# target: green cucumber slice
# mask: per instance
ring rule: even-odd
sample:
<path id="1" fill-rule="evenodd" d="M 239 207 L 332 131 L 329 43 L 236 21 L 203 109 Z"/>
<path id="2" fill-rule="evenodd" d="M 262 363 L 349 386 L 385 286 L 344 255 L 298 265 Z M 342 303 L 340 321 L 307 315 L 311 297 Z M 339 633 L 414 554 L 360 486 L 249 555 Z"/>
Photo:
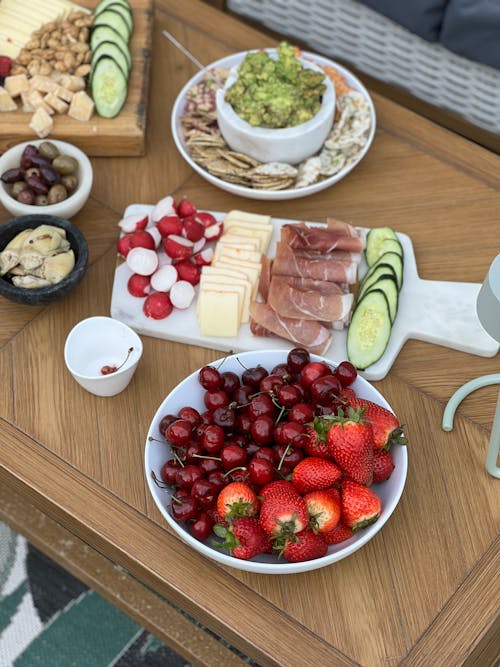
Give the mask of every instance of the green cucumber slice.
<path id="1" fill-rule="evenodd" d="M 388 276 L 393 278 L 397 282 L 396 274 L 394 268 L 389 264 L 377 264 L 372 267 L 360 282 L 358 288 L 358 300 L 362 294 L 375 282 L 382 277 Z"/>
<path id="2" fill-rule="evenodd" d="M 401 289 L 403 281 L 403 270 L 404 262 L 402 256 L 393 252 L 385 252 L 367 272 L 363 277 L 361 281 L 360 288 L 367 281 L 380 266 L 384 266 L 386 270 L 393 270 L 395 274 L 398 286 L 398 289 Z"/>
<path id="3" fill-rule="evenodd" d="M 112 118 L 116 116 L 124 105 L 127 95 L 127 78 L 115 60 L 106 56 L 104 56 L 99 59 L 94 69 L 91 86 L 92 95 L 97 113 L 101 116 L 107 118 Z"/>
<path id="4" fill-rule="evenodd" d="M 110 57 L 117 63 L 122 70 L 125 76 L 128 78 L 130 68 L 126 57 L 121 49 L 117 44 L 118 43 L 104 41 L 100 43 L 92 55 L 91 65 L 90 82 L 92 82 L 93 74 L 98 61 L 103 57 Z"/>
<path id="5" fill-rule="evenodd" d="M 94 20 L 105 11 L 108 9 L 116 12 L 120 14 L 127 24 L 129 29 L 130 35 L 133 28 L 133 21 L 132 12 L 129 6 L 118 0 L 113 0 L 113 2 L 109 2 L 101 8 L 97 7 L 94 13 Z"/>
<path id="6" fill-rule="evenodd" d="M 108 6 L 112 4 L 120 4 L 129 9 L 130 9 L 130 3 L 126 0 L 100 0 L 96 7 L 94 11 L 94 16 L 100 13 Z"/>
<path id="7" fill-rule="evenodd" d="M 359 370 L 364 370 L 381 358 L 389 342 L 392 326 L 387 298 L 382 290 L 376 289 L 367 292 L 357 304 L 354 310 L 347 334 L 347 355 L 350 362 Z"/>
<path id="8" fill-rule="evenodd" d="M 394 322 L 397 314 L 399 293 L 396 281 L 393 276 L 386 276 L 380 278 L 363 292 L 359 297 L 360 301 L 363 298 L 364 294 L 377 290 L 381 290 L 386 296 L 389 308 L 389 313 L 392 325 Z"/>
<path id="9" fill-rule="evenodd" d="M 112 28 L 122 36 L 123 39 L 127 44 L 130 37 L 131 31 L 125 19 L 116 11 L 109 9 L 105 9 L 98 15 L 93 20 L 92 28 L 95 29 L 101 26 L 106 26 Z"/>
<path id="10" fill-rule="evenodd" d="M 381 244 L 387 239 L 398 240 L 396 233 L 392 228 L 389 227 L 373 228 L 369 231 L 366 240 L 366 248 L 365 253 L 368 266 L 372 266 L 383 253 L 381 250 Z"/>
<path id="11" fill-rule="evenodd" d="M 93 29 L 90 38 L 90 45 L 93 52 L 95 52 L 100 44 L 104 42 L 111 42 L 117 44 L 123 53 L 128 63 L 129 69 L 131 68 L 132 62 L 130 53 L 127 42 L 123 38 L 116 30 L 108 26 L 101 25 Z"/>

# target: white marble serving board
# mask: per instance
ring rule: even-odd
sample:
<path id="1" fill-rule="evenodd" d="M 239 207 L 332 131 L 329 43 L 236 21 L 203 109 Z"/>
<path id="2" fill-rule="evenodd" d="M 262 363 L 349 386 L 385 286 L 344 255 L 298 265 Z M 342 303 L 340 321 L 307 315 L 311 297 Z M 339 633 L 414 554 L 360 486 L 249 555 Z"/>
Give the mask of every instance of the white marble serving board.
<path id="1" fill-rule="evenodd" d="M 386 376 L 405 342 L 413 338 L 481 356 L 490 357 L 498 353 L 500 345 L 484 331 L 476 314 L 476 300 L 481 284 L 422 280 L 418 275 L 414 251 L 410 237 L 404 234 L 397 233 L 404 250 L 404 271 L 403 284 L 400 294 L 398 312 L 387 349 L 380 360 L 361 373 L 367 380 L 381 380 Z M 142 312 L 143 299 L 131 296 L 125 287 L 132 272 L 124 262 L 116 267 L 113 286 L 111 305 L 111 316 L 127 324 L 138 333 L 165 339 L 214 349 L 226 352 L 238 352 L 250 350 L 290 348 L 294 346 L 278 337 L 258 337 L 251 334 L 248 324 L 242 325 L 236 338 L 206 337 L 201 335 L 193 304 L 188 310 L 176 310 L 166 319 L 157 321 L 146 317 Z M 346 359 L 346 330 L 334 332 L 333 340 L 325 356 L 335 364 Z M 283 224 L 296 221 L 272 218 L 274 230 L 268 253 L 270 257 L 274 256 L 275 248 Z M 150 213 L 152 206 L 139 204 L 127 206 L 124 216 L 142 212 Z M 363 261 L 360 267 L 360 276 L 367 269 Z M 219 219 L 223 219 L 224 213 L 211 212 Z"/>

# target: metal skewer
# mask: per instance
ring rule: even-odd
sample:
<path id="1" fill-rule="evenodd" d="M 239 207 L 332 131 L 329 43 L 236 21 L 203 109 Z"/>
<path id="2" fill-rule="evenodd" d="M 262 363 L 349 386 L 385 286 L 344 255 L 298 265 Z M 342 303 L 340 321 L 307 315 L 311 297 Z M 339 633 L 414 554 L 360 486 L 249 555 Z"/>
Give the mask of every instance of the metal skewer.
<path id="1" fill-rule="evenodd" d="M 201 70 L 205 69 L 205 66 L 183 45 L 170 33 L 166 30 L 164 30 L 163 35 L 190 60 Z"/>

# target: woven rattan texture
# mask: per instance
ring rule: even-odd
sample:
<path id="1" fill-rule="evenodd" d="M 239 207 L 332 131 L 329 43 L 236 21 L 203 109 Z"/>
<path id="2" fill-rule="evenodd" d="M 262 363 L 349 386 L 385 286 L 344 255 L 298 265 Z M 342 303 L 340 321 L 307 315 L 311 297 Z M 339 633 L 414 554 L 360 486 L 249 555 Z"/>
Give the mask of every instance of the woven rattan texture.
<path id="1" fill-rule="evenodd" d="M 382 81 L 402 87 L 415 96 L 437 107 L 452 111 L 478 127 L 500 134 L 500 71 L 471 61 L 452 53 L 440 45 L 428 42 L 367 7 L 353 0 L 227 0 L 227 9 L 258 22 L 272 30 L 300 41 L 319 53 L 350 63 L 361 71 Z"/>

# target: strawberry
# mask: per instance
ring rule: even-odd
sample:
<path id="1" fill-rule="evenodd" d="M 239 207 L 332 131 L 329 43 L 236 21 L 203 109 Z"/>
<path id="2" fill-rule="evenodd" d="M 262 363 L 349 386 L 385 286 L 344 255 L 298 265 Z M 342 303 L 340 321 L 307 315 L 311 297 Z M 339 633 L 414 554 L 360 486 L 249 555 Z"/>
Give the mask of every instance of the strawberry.
<path id="1" fill-rule="evenodd" d="M 228 527 L 217 523 L 213 528 L 216 535 L 224 540 L 223 543 L 213 542 L 216 547 L 227 549 L 231 555 L 237 558 L 247 560 L 261 553 L 268 552 L 270 547 L 270 539 L 263 530 L 257 518 L 253 517 L 240 517 L 235 519 Z"/>
<path id="2" fill-rule="evenodd" d="M 379 450 L 375 450 L 374 455 L 374 461 L 373 482 L 374 484 L 383 482 L 389 478 L 393 471 L 395 466 L 391 455 L 390 450 L 381 449 Z"/>
<path id="3" fill-rule="evenodd" d="M 259 508 L 259 502 L 257 496 L 250 486 L 243 482 L 231 482 L 220 491 L 217 500 L 217 513 L 223 520 L 227 520 L 245 516 L 247 517 L 256 515 Z"/>
<path id="4" fill-rule="evenodd" d="M 290 562 L 299 562 L 311 560 L 323 557 L 327 553 L 328 547 L 325 541 L 321 535 L 314 533 L 311 529 L 307 529 L 300 532 L 292 538 L 289 538 L 284 548 L 282 553 L 285 559 Z"/>
<path id="5" fill-rule="evenodd" d="M 373 523 L 379 518 L 382 507 L 380 498 L 372 489 L 364 485 L 348 479 L 344 479 L 342 483 L 341 497 L 342 501 L 342 520 L 345 525 L 355 531 Z"/>
<path id="6" fill-rule="evenodd" d="M 276 491 L 271 495 L 265 498 L 262 502 L 260 514 L 260 522 L 263 529 L 268 535 L 279 538 L 287 537 L 305 529 L 309 520 L 309 516 L 306 504 L 303 498 L 297 494 L 293 495 L 288 489 Z"/>
<path id="7" fill-rule="evenodd" d="M 339 521 L 341 513 L 341 508 L 340 495 L 337 489 L 329 489 L 325 490 L 313 491 L 303 496 L 310 516 L 309 525 L 314 532 L 322 533 L 327 533 L 334 529 Z"/>
<path id="8" fill-rule="evenodd" d="M 346 416 L 342 408 L 338 408 L 338 416 L 329 418 L 330 426 L 328 433 L 328 442 L 330 455 L 348 477 L 361 484 L 371 485 L 373 476 L 373 431 L 370 423 L 365 420 L 361 410 L 349 407 Z"/>
<path id="9" fill-rule="evenodd" d="M 323 438 L 313 426 L 305 424 L 303 438 L 305 441 L 304 450 L 307 455 L 322 458 L 330 458 L 328 444 L 325 437 Z"/>
<path id="10" fill-rule="evenodd" d="M 327 544 L 335 544 L 340 543 L 348 539 L 354 535 L 352 529 L 339 522 L 331 531 L 327 533 L 323 533 L 323 537 Z"/>
<path id="11" fill-rule="evenodd" d="M 389 449 L 392 444 L 396 444 L 407 445 L 402 428 L 397 418 L 392 412 L 381 406 L 369 400 L 355 397 L 349 400 L 350 405 L 355 408 L 360 408 L 364 410 L 364 418 L 371 422 L 373 432 L 375 449 Z"/>
<path id="12" fill-rule="evenodd" d="M 294 485 L 290 482 L 286 480 L 277 480 L 268 483 L 261 488 L 259 492 L 261 498 L 264 500 L 271 498 L 277 494 L 285 493 L 289 493 L 294 497 L 300 495 Z"/>
<path id="13" fill-rule="evenodd" d="M 316 457 L 308 457 L 301 460 L 294 468 L 292 474 L 292 483 L 301 495 L 311 491 L 331 488 L 335 484 L 340 480 L 342 473 L 338 466 L 330 460 Z"/>

